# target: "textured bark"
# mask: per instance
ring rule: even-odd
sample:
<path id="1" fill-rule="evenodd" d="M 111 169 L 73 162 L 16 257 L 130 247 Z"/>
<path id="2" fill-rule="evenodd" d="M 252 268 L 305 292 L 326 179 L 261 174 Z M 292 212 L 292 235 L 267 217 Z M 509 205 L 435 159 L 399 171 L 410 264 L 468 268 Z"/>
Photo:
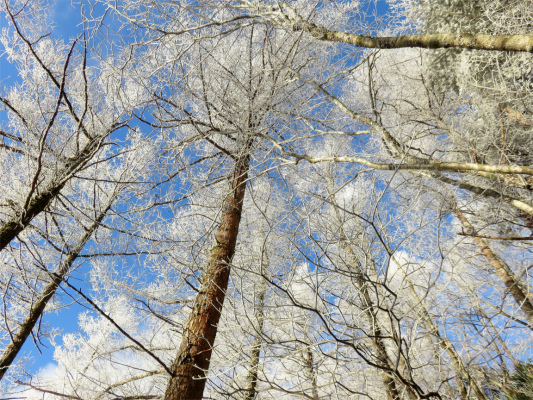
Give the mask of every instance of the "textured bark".
<path id="1" fill-rule="evenodd" d="M 316 372 L 314 366 L 314 361 L 312 352 L 309 346 L 305 346 L 307 347 L 303 350 L 302 357 L 304 362 L 307 378 L 310 382 L 311 388 L 311 395 L 312 399 L 319 399 L 318 393 L 318 389 L 316 377 Z"/>
<path id="2" fill-rule="evenodd" d="M 285 17 L 281 24 L 286 25 L 297 31 L 304 31 L 321 40 L 345 43 L 359 47 L 384 49 L 403 48 L 426 48 L 430 49 L 445 48 L 456 48 L 497 51 L 533 52 L 533 35 L 524 34 L 512 35 L 497 35 L 462 33 L 442 33 L 415 35 L 403 35 L 392 37 L 373 37 L 332 30 L 310 23 L 297 14 L 295 10 L 284 3 Z"/>
<path id="3" fill-rule="evenodd" d="M 216 243 L 211 251 L 210 259 L 203 277 L 202 285 L 196 299 L 175 360 L 171 367 L 173 373 L 165 394 L 165 400 L 189 400 L 202 399 L 204 389 L 206 381 L 206 374 L 209 367 L 212 350 L 216 335 L 230 273 L 230 264 L 234 254 L 241 216 L 249 163 L 249 154 L 236 159 L 230 192 L 225 199 L 219 226 L 215 234 Z"/>
<path id="4" fill-rule="evenodd" d="M 244 400 L 253 400 L 257 397 L 257 392 L 256 388 L 257 384 L 259 360 L 260 360 L 260 354 L 262 343 L 262 333 L 264 321 L 264 305 L 265 289 L 264 280 L 262 279 L 257 303 L 256 316 L 259 325 L 256 336 L 254 338 L 251 351 L 251 355 L 250 366 L 247 379 L 248 383 Z"/>
<path id="5" fill-rule="evenodd" d="M 42 212 L 59 193 L 64 186 L 70 176 L 86 163 L 94 154 L 101 144 L 101 138 L 95 138 L 90 141 L 76 157 L 57 173 L 57 179 L 54 179 L 46 188 L 42 189 L 36 188 L 35 193 L 32 197 L 27 206 L 18 216 L 4 223 L 0 228 L 0 251 L 4 249 L 25 227 L 29 225 L 33 218 Z"/>
<path id="6" fill-rule="evenodd" d="M 528 294 L 526 290 L 515 277 L 511 269 L 501 260 L 496 256 L 489 246 L 486 241 L 479 237 L 473 236 L 474 241 L 491 266 L 493 267 L 496 274 L 509 291 L 522 311 L 525 315 L 530 325 L 533 326 L 533 301 Z M 472 226 L 464 214 L 457 209 L 453 210 L 457 217 L 465 228 L 466 233 L 473 234 L 474 230 Z"/>
<path id="7" fill-rule="evenodd" d="M 100 213 L 95 221 L 85 233 L 77 244 L 63 261 L 56 272 L 50 274 L 51 278 L 51 282 L 44 288 L 31 308 L 26 318 L 20 325 L 16 333 L 12 335 L 12 341 L 5 349 L 0 358 L 0 380 L 2 379 L 14 360 L 35 326 L 39 319 L 42 315 L 49 301 L 54 295 L 61 282 L 69 273 L 74 262 L 87 242 L 99 226 L 103 218 L 111 206 L 111 201 L 104 211 Z"/>
<path id="8" fill-rule="evenodd" d="M 525 52 L 533 52 L 533 35 L 495 35 L 460 33 L 442 33 L 419 35 L 402 35 L 394 37 L 372 37 L 330 30 L 325 29 L 317 26 L 309 26 L 306 30 L 318 39 L 351 44 L 360 47 L 385 49 L 402 48 L 426 48 L 430 49 L 447 48 L 457 48 L 481 50 Z"/>

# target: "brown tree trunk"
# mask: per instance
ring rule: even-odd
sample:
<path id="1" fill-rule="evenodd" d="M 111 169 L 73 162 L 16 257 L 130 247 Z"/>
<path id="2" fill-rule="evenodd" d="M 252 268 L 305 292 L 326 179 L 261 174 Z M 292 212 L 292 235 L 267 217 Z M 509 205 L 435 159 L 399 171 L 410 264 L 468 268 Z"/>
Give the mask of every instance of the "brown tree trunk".
<path id="1" fill-rule="evenodd" d="M 173 375 L 170 380 L 165 395 L 164 400 L 198 400 L 202 399 L 213 346 L 217 331 L 217 326 L 221 313 L 230 274 L 230 264 L 234 255 L 241 216 L 249 164 L 249 155 L 245 154 L 235 161 L 230 191 L 224 202 L 219 226 L 215 234 L 216 243 L 211 251 L 210 259 L 203 277 L 201 288 L 197 296 L 188 322 L 184 331 L 181 344 L 171 368 Z"/>
<path id="2" fill-rule="evenodd" d="M 472 226 L 464 214 L 456 208 L 454 208 L 454 213 L 463 225 L 467 234 L 472 234 L 474 241 L 491 266 L 493 267 L 496 274 L 509 291 L 522 311 L 525 315 L 530 325 L 533 326 L 533 302 L 514 275 L 511 269 L 501 260 L 496 256 L 489 246 L 486 241 L 479 237 L 476 237 Z"/>
<path id="3" fill-rule="evenodd" d="M 42 291 L 39 295 L 37 300 L 32 306 L 26 318 L 20 325 L 16 333 L 12 335 L 12 341 L 5 349 L 3 353 L 0 357 L 0 380 L 2 379 L 16 357 L 18 353 L 31 333 L 37 322 L 43 313 L 49 301 L 54 295 L 61 282 L 69 273 L 74 262 L 87 242 L 96 230 L 107 212 L 111 206 L 112 202 L 111 200 L 105 210 L 100 213 L 92 225 L 87 229 L 82 237 L 77 244 L 63 261 L 56 273 L 50 273 L 51 281 Z"/>

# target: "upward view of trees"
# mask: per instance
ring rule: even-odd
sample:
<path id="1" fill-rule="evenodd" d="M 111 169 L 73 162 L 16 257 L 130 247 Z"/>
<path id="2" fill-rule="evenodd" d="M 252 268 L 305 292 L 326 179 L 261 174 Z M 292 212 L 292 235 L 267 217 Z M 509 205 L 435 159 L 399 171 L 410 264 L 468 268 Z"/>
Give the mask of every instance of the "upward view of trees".
<path id="1" fill-rule="evenodd" d="M 522 400 L 533 399 L 533 246 L 533 4 L 530 0 L 366 1 L 260 1 L 94 0 L 71 3 L 78 14 L 74 38 L 54 20 L 63 1 L 2 0 L 1 63 L 15 72 L 0 79 L 0 293 L 0 390 L 4 398 L 104 400 L 109 399 L 258 399 Z M 53 359 L 45 359 L 30 349 L 53 346 Z"/>

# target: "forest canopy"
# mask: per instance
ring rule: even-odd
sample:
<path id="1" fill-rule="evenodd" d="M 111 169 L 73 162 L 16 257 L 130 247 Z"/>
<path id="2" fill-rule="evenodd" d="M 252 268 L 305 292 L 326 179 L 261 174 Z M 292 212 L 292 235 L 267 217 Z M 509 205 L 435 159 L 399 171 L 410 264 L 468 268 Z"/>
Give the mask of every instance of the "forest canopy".
<path id="1" fill-rule="evenodd" d="M 533 91 L 533 0 L 363 0 L 359 1 L 151 0 L 2 0 L 0 107 L 0 392 L 1 399 L 166 400 L 219 399 L 532 400 L 533 396 Z"/>

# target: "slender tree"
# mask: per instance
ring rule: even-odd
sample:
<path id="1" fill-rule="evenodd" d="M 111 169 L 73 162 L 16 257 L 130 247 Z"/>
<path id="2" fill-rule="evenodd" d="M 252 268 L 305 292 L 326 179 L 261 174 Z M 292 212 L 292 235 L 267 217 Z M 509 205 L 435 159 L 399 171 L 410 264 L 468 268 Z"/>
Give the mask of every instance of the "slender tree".
<path id="1" fill-rule="evenodd" d="M 85 228 L 85 233 L 67 255 L 59 267 L 56 272 L 49 272 L 50 276 L 50 281 L 42 290 L 38 295 L 27 316 L 19 325 L 15 333 L 11 332 L 11 342 L 5 349 L 0 358 L 0 380 L 5 374 L 34 328 L 38 321 L 42 316 L 47 305 L 54 295 L 62 282 L 67 276 L 76 260 L 86 244 L 91 238 L 99 226 L 104 217 L 111 207 L 114 199 L 113 196 L 106 207 L 98 214 L 95 220 L 89 227 Z"/>

